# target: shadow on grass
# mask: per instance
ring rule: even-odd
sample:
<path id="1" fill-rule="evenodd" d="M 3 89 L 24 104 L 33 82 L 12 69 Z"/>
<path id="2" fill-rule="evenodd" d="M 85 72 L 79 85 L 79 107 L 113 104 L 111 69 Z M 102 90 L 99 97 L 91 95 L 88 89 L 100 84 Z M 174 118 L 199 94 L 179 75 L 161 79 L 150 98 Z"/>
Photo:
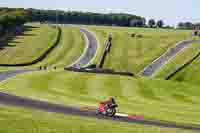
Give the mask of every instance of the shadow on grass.
<path id="1" fill-rule="evenodd" d="M 31 31 L 36 28 L 40 28 L 36 26 L 25 25 L 24 27 L 25 31 Z"/>
<path id="2" fill-rule="evenodd" d="M 19 27 L 14 29 L 10 29 L 10 31 L 5 35 L 1 37 L 0 38 L 0 50 L 5 49 L 7 47 L 14 47 L 17 45 L 9 45 L 14 43 L 15 44 L 22 43 L 18 41 L 16 41 L 17 38 L 25 36 L 35 36 L 35 34 L 26 33 L 26 32 L 31 31 L 36 28 L 40 28 L 39 27 L 26 25 L 25 26 L 21 26 L 19 29 Z"/>

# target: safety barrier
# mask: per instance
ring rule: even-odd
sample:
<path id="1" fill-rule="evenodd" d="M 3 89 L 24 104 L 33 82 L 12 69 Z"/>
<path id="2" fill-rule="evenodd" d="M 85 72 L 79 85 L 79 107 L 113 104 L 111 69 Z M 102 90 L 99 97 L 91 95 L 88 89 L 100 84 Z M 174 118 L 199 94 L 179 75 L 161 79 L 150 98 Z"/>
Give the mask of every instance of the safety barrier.
<path id="1" fill-rule="evenodd" d="M 129 76 L 133 77 L 135 75 L 133 73 L 127 72 L 116 72 L 112 70 L 108 69 L 87 69 L 81 68 L 70 67 L 66 68 L 63 68 L 68 71 L 79 72 L 91 73 L 102 74 L 118 75 L 123 76 Z"/>
<path id="2" fill-rule="evenodd" d="M 111 34 L 110 34 L 106 43 L 106 45 L 104 49 L 103 54 L 98 65 L 97 64 L 97 68 L 103 68 L 104 63 L 107 55 L 110 51 L 112 44 L 112 38 Z"/>
<path id="3" fill-rule="evenodd" d="M 188 61 L 179 67 L 175 70 L 171 72 L 168 76 L 165 77 L 165 80 L 169 80 L 179 72 L 185 68 L 198 58 L 200 55 L 200 51 L 198 54 Z"/>

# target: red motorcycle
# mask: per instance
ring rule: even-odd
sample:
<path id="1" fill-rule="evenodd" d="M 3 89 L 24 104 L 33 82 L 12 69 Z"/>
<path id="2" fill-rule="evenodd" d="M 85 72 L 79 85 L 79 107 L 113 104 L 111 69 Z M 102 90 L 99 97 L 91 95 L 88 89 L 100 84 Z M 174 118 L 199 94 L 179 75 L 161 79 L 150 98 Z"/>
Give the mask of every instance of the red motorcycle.
<path id="1" fill-rule="evenodd" d="M 114 98 L 110 98 L 108 101 L 100 102 L 98 110 L 99 115 L 100 114 L 102 114 L 106 116 L 113 117 L 116 113 L 116 109 L 118 106 L 115 101 Z"/>

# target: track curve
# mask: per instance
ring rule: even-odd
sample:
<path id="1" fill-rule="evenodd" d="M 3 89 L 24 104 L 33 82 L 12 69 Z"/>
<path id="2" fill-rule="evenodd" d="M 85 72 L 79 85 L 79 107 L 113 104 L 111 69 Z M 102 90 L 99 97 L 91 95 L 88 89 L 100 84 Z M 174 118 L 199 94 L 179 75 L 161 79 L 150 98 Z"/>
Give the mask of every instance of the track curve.
<path id="1" fill-rule="evenodd" d="M 186 47 L 194 42 L 198 41 L 196 40 L 187 40 L 179 42 L 175 45 L 177 46 L 168 50 L 162 55 L 151 63 L 140 72 L 139 75 L 144 76 L 150 77 L 159 69 L 171 59 L 177 55 L 177 53 L 178 53 Z"/>
<path id="2" fill-rule="evenodd" d="M 122 122 L 135 123 L 139 124 L 156 126 L 168 128 L 178 128 L 183 129 L 196 131 L 200 131 L 200 125 L 192 125 L 180 124 L 171 122 L 167 122 L 148 120 L 139 120 L 130 118 L 125 116 L 121 116 L 107 117 L 102 115 L 96 114 L 96 111 L 94 110 L 88 110 L 71 107 L 62 105 L 56 104 L 51 103 L 42 101 L 30 99 L 31 98 L 26 98 L 13 95 L 0 92 L 0 104 L 8 105 L 17 106 L 28 108 L 36 109 L 49 112 L 62 113 L 68 115 L 76 115 L 86 117 L 101 119 L 116 121 Z"/>
<path id="3" fill-rule="evenodd" d="M 8 79 L 13 77 L 19 74 L 30 72 L 36 71 L 40 71 L 36 69 L 20 69 L 22 70 L 18 69 L 20 70 L 14 70 L 8 71 L 0 72 L 0 82 L 1 82 Z"/>
<path id="4" fill-rule="evenodd" d="M 84 52 L 80 58 L 74 63 L 71 65 L 69 66 L 78 67 L 76 66 L 80 67 L 88 64 L 94 57 L 96 53 L 97 49 L 97 41 L 95 35 L 88 31 L 88 30 L 81 28 L 80 31 L 85 35 L 86 43 L 86 47 Z M 19 74 L 25 73 L 33 71 L 39 71 L 39 68 L 38 70 L 36 69 L 22 69 L 20 70 L 15 70 L 0 72 L 0 82 L 7 79 L 15 76 Z M 25 64 L 20 64 L 20 66 L 23 65 Z M 11 66 L 13 66 L 12 64 Z"/>
<path id="5" fill-rule="evenodd" d="M 85 40 L 85 44 L 86 46 L 84 51 L 80 58 L 72 64 L 68 66 L 65 67 L 82 67 L 86 65 L 95 57 L 97 50 L 98 46 L 97 44 L 97 40 L 95 35 L 85 28 L 80 28 L 80 31 L 84 34 Z"/>

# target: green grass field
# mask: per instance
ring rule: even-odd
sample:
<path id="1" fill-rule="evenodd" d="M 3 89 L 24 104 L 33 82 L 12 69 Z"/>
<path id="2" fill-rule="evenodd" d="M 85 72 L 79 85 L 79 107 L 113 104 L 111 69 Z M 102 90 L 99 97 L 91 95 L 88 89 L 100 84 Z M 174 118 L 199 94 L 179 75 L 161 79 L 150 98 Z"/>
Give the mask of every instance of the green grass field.
<path id="1" fill-rule="evenodd" d="M 0 51 L 0 55 L 2 52 L 2 56 L 0 56 L 0 64 L 3 63 L 7 63 L 11 64 L 15 63 L 19 64 L 22 63 L 31 62 L 42 54 L 51 46 L 52 42 L 56 39 L 57 35 L 56 36 L 57 32 L 55 28 L 54 30 L 50 25 L 46 25 L 42 24 L 43 25 L 35 24 L 28 24 L 36 27 L 37 25 L 37 28 L 33 28 L 32 31 L 28 31 L 24 33 L 26 34 L 30 34 L 30 36 L 25 36 L 16 38 L 14 42 L 19 42 L 19 40 L 21 40 L 15 47 L 9 48 L 4 49 Z M 64 66 L 69 65 L 76 61 L 82 54 L 84 50 L 85 46 L 85 42 L 83 34 L 80 31 L 78 27 L 62 26 L 61 25 L 62 34 L 61 39 L 57 47 L 49 54 L 47 56 L 44 60 L 36 64 L 30 66 L 24 67 L 14 67 L 10 68 L 6 67 L 0 67 L 0 71 L 13 70 L 13 69 L 22 68 L 30 68 L 42 66 L 46 66 L 50 68 L 51 67 L 64 68 Z M 7 58 L 2 58 L 4 54 L 8 57 Z M 47 43 L 47 38 L 51 42 Z M 13 54 L 12 50 L 16 50 L 15 54 L 14 52 Z M 10 57 L 15 57 L 14 54 L 16 55 L 16 58 L 12 58 Z M 10 62 L 8 62 L 8 58 L 10 59 Z"/>
<path id="2" fill-rule="evenodd" d="M 129 71 L 137 73 L 167 50 L 169 48 L 175 46 L 176 43 L 183 40 L 191 38 L 191 31 L 179 30 L 156 29 L 144 28 L 131 28 L 117 27 L 95 26 L 89 26 L 89 30 L 90 29 L 96 33 L 99 41 L 101 45 L 105 43 L 108 37 L 109 33 L 112 33 L 113 37 L 113 47 L 111 48 L 111 52 L 108 56 L 105 63 L 104 67 L 114 69 L 120 71 Z M 131 33 L 140 34 L 144 37 L 141 38 L 135 37 L 131 37 Z M 99 52 L 101 52 L 104 46 L 102 48 L 102 45 Z M 98 60 L 100 56 L 97 56 Z"/>
<path id="3" fill-rule="evenodd" d="M 174 77 L 174 80 L 183 81 L 190 81 L 183 83 L 172 81 L 166 81 L 159 79 L 163 77 L 178 65 L 181 65 L 193 55 L 195 55 L 200 47 L 195 43 L 180 53 L 154 75 L 158 79 L 136 78 L 117 76 L 67 72 L 60 69 L 55 70 L 49 69 L 43 72 L 36 72 L 19 75 L 13 78 L 0 83 L 0 91 L 40 100 L 49 101 L 49 102 L 79 107 L 97 107 L 98 102 L 106 99 L 111 96 L 115 97 L 119 105 L 119 112 L 142 115 L 147 119 L 163 120 L 186 123 L 200 124 L 199 116 L 200 114 L 199 100 L 200 96 L 199 83 L 199 59 Z M 98 26 L 83 26 L 94 32 L 100 45 L 95 58 L 90 64 L 98 64 L 108 36 L 111 31 L 113 38 L 113 46 L 111 49 L 111 53 L 107 56 L 104 68 L 114 69 L 120 71 L 128 71 L 137 73 L 162 54 L 169 48 L 173 47 L 179 41 L 191 38 L 191 31 L 177 30 L 133 28 Z M 159 133 L 191 133 L 193 132 L 174 129 L 170 129 L 139 125 L 92 119 L 76 116 L 65 115 L 53 113 L 49 113 L 33 110 L 0 105 L 0 132 L 5 133 L 15 132 L 20 133 L 34 132 L 51 133 L 75 133 L 110 132 Z M 30 35 L 17 38 L 10 44 L 15 46 L 9 47 L 1 51 L 7 50 L 5 58 L 0 58 L 0 63 L 21 63 L 31 61 L 43 53 L 51 44 L 55 38 L 57 33 L 55 29 L 47 25 L 38 25 L 33 30 L 25 32 Z M 80 57 L 85 47 L 84 37 L 77 27 L 61 26 L 62 32 L 61 40 L 58 46 L 48 55 L 46 59 L 39 63 L 30 67 L 48 66 L 48 68 L 55 66 L 61 68 L 74 62 Z M 134 38 L 129 35 L 133 33 L 142 34 L 142 38 Z M 0 72 L 11 68 L 1 67 Z M 12 59 L 11 57 L 17 57 Z"/>
<path id="4" fill-rule="evenodd" d="M 47 25 L 42 25 L 38 24 L 34 23 L 36 24 L 27 24 L 25 25 L 25 29 L 29 29 L 25 31 L 23 35 L 18 36 L 9 42 L 8 45 L 7 45 L 0 50 L 0 64 L 18 64 L 30 62 L 36 59 L 45 52 L 48 48 L 52 46 L 57 37 L 58 31 L 57 29 Z"/>
<path id="5" fill-rule="evenodd" d="M 194 62 L 178 73 L 171 79 L 173 80 L 183 82 L 187 82 L 191 84 L 194 84 L 199 86 L 200 84 L 200 77 L 199 79 L 200 72 L 199 67 L 200 69 L 200 57 L 198 57 Z"/>
<path id="6" fill-rule="evenodd" d="M 17 77 L 10 80 L 1 82 L 0 87 L 1 91 L 10 93 L 15 94 L 20 96 L 24 96 L 56 103 L 68 105 L 85 107 L 86 106 L 92 106 L 96 107 L 98 104 L 98 102 L 112 96 L 116 97 L 119 104 L 119 112 L 126 112 L 132 114 L 144 115 L 148 119 L 153 119 L 173 121 L 184 123 L 189 123 L 200 124 L 199 115 L 200 115 L 199 98 L 200 94 L 199 87 L 197 86 L 184 83 L 181 84 L 176 82 L 170 81 L 157 80 L 149 79 L 136 79 L 128 77 L 113 76 L 103 75 L 87 74 L 83 73 L 82 74 L 69 72 L 58 71 L 56 72 L 38 72 L 22 75 L 18 75 Z"/>
<path id="7" fill-rule="evenodd" d="M 83 117 L 74 116 L 52 113 L 48 113 L 40 111 L 20 108 L 4 106 L 5 105 L 0 105 L 0 132 L 3 133 L 103 133 L 101 132 L 108 133 L 131 133 L 129 132 L 136 133 L 147 133 L 145 132 L 152 133 L 194 133 L 193 131 L 189 131 L 178 129 L 171 129 L 163 128 L 148 126 L 118 122 L 109 121 L 103 120 L 92 119 Z"/>
<path id="8" fill-rule="evenodd" d="M 167 76 L 168 76 L 168 74 L 175 70 L 182 65 L 198 54 L 200 51 L 200 43 L 198 42 L 196 42 L 191 45 L 185 48 L 185 49 L 178 53 L 178 55 L 173 58 L 166 64 L 160 69 L 155 73 L 154 77 L 159 78 L 163 78 Z M 188 74 L 191 73 L 192 76 L 194 74 L 198 71 L 196 71 L 192 73 L 190 72 L 188 72 Z M 181 76 L 184 80 L 184 75 L 182 72 Z M 189 77 L 193 78 L 191 79 L 192 81 L 194 77 L 188 76 L 185 77 Z M 199 67 L 195 65 L 196 69 L 197 68 Z M 191 68 L 191 70 L 194 70 L 194 68 Z M 190 67 L 189 65 L 188 68 Z"/>
<path id="9" fill-rule="evenodd" d="M 58 46 L 59 47 L 56 47 L 54 51 L 49 54 L 45 60 L 41 62 L 36 65 L 37 66 L 41 65 L 42 66 L 51 66 L 62 67 L 62 68 L 67 65 L 69 65 L 76 61 L 82 54 L 85 47 L 85 43 L 83 34 L 80 32 L 79 28 L 75 27 L 65 26 L 61 26 L 62 32 L 61 40 Z"/>

